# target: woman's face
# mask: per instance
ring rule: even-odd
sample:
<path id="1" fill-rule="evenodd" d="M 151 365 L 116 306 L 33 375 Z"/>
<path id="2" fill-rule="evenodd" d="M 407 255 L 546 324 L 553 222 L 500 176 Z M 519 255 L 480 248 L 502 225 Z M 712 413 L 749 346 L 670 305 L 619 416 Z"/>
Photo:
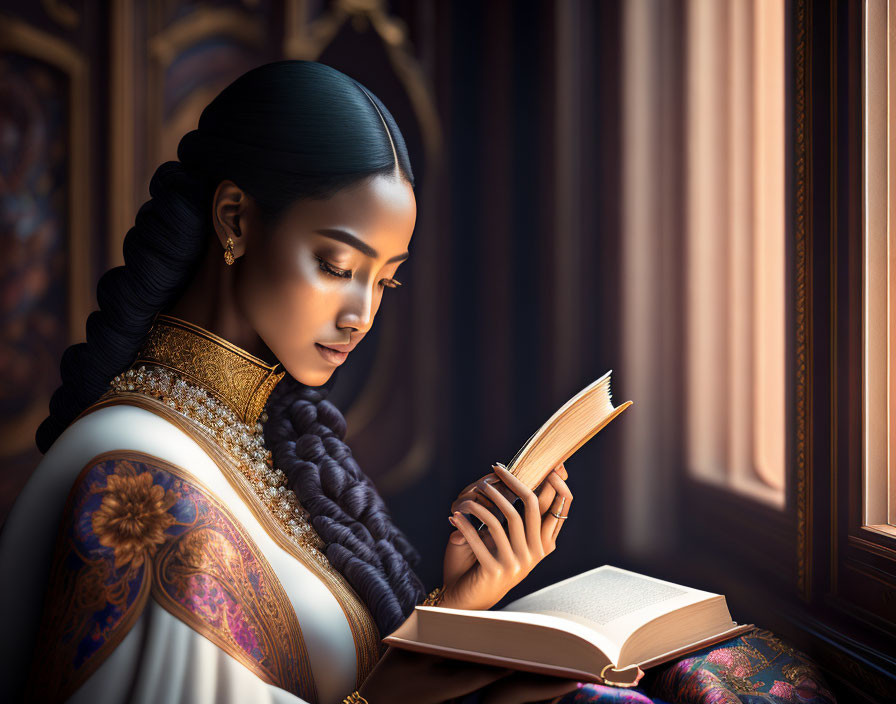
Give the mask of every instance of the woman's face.
<path id="1" fill-rule="evenodd" d="M 290 206 L 272 228 L 247 241 L 234 288 L 238 307 L 289 374 L 305 385 L 318 386 L 326 381 L 371 327 L 384 295 L 395 295 L 397 270 L 406 258 L 416 219 L 416 203 L 412 188 L 405 180 L 387 176 L 374 176 L 342 190 L 327 200 L 302 200 Z"/>

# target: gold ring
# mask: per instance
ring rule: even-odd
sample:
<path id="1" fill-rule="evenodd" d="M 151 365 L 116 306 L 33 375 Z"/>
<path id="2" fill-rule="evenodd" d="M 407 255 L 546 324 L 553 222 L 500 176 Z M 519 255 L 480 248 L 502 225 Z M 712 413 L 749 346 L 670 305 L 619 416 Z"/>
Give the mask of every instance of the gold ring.
<path id="1" fill-rule="evenodd" d="M 552 515 L 561 520 L 568 517 L 565 515 L 561 515 L 561 513 L 565 504 L 565 496 L 560 496 L 561 500 L 560 505 L 558 508 L 558 512 L 549 511 Z"/>

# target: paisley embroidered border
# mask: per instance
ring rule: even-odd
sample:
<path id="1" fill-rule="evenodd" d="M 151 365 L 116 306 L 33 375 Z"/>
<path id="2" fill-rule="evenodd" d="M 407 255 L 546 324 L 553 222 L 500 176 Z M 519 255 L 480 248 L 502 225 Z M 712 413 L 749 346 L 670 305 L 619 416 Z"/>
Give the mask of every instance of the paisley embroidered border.
<path id="1" fill-rule="evenodd" d="M 52 562 L 49 583 L 29 684 L 34 701 L 64 701 L 93 673 L 123 639 L 138 618 L 150 594 L 163 607 L 266 681 L 312 702 L 317 699 L 309 658 L 295 611 L 269 564 L 226 507 L 183 469 L 154 457 L 131 451 L 113 451 L 94 458 L 80 474 L 68 498 Z"/>
<path id="2" fill-rule="evenodd" d="M 350 627 L 356 650 L 356 688 L 359 688 L 378 661 L 385 649 L 370 611 L 341 573 L 331 567 L 325 569 L 307 553 L 299 549 L 265 507 L 261 504 L 233 461 L 223 449 L 193 421 L 183 416 L 156 399 L 142 394 L 135 393 L 102 398 L 82 412 L 81 417 L 105 407 L 117 405 L 131 405 L 153 413 L 168 421 L 191 437 L 209 456 L 217 465 L 230 484 L 238 493 L 269 536 L 284 550 L 298 560 L 321 579 L 339 603 Z"/>

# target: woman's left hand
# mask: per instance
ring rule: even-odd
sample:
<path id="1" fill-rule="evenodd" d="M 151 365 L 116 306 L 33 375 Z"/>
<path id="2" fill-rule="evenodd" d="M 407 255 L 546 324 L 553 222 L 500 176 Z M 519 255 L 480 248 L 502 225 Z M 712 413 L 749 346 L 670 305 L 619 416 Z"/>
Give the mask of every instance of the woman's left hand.
<path id="1" fill-rule="evenodd" d="M 445 554 L 443 569 L 445 590 L 440 605 L 452 608 L 487 609 L 495 604 L 527 575 L 547 555 L 555 550 L 557 537 L 568 514 L 573 497 L 564 480 L 569 477 L 562 463 L 550 472 L 536 494 L 501 465 L 493 465 L 494 472 L 467 487 L 452 504 L 452 522 L 458 530 L 450 535 Z M 524 502 L 524 516 L 520 516 L 516 509 L 489 481 L 497 478 Z M 507 519 L 506 527 L 485 507 L 477 501 L 477 496 L 483 496 L 495 504 Z M 478 532 L 460 511 L 472 514 L 484 522 L 487 529 Z M 552 513 L 559 513 L 565 518 L 558 518 Z"/>

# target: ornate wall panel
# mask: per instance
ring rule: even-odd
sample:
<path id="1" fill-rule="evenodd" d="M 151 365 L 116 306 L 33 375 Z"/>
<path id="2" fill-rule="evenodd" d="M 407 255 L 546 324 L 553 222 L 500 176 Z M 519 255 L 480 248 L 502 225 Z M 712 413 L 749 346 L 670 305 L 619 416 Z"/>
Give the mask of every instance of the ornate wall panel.
<path id="1" fill-rule="evenodd" d="M 0 242 L 3 254 L 0 266 L 0 309 L 2 313 L 2 335 L 0 347 L 0 456 L 5 464 L 4 484 L 20 482 L 26 462 L 33 462 L 35 428 L 46 415 L 49 396 L 58 383 L 58 361 L 65 346 L 83 337 L 83 323 L 89 308 L 91 244 L 89 234 L 90 203 L 86 175 L 90 173 L 88 78 L 85 58 L 75 47 L 26 23 L 7 17 L 0 19 L 0 187 Z"/>
<path id="2" fill-rule="evenodd" d="M 110 94 L 110 198 L 108 256 L 110 266 L 122 263 L 122 243 L 140 205 L 149 198 L 148 184 L 156 168 L 165 161 L 176 159 L 177 144 L 183 135 L 196 127 L 201 110 L 229 83 L 247 70 L 276 58 L 279 35 L 268 3 L 252 2 L 223 3 L 213 6 L 185 2 L 131 3 L 126 0 L 114 0 L 110 14 L 112 63 Z"/>

